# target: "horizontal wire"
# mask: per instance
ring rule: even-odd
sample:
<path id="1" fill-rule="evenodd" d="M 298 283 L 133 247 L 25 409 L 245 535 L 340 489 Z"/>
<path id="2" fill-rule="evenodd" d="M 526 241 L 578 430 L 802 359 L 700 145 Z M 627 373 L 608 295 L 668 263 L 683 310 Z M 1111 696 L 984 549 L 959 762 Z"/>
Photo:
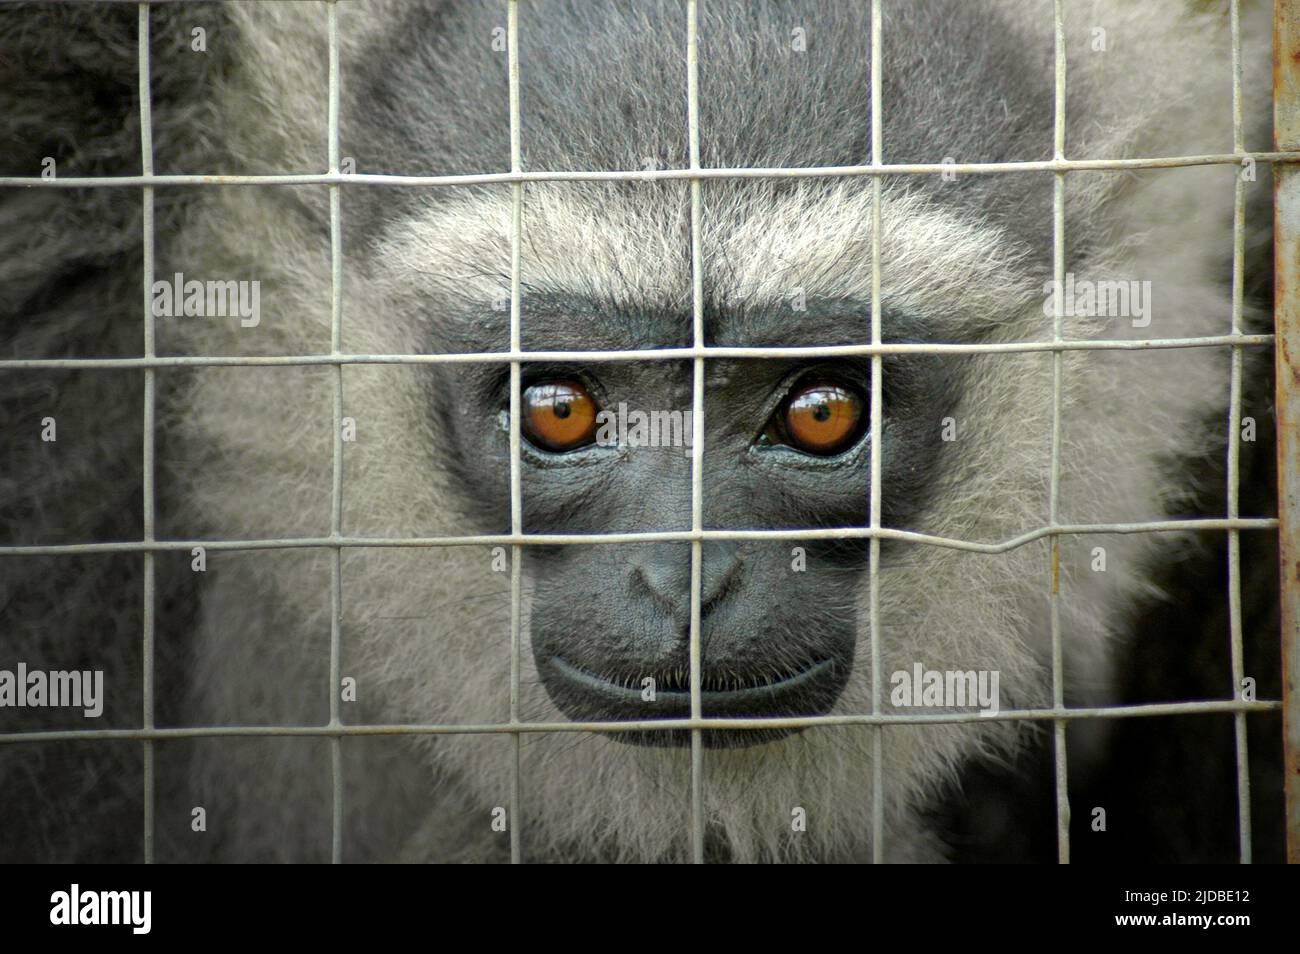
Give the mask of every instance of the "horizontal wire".
<path id="1" fill-rule="evenodd" d="M 413 537 L 323 537 L 103 542 L 0 546 L 0 557 L 189 551 L 197 547 L 217 551 L 330 548 L 425 548 L 459 546 L 551 546 L 723 540 L 761 540 L 868 539 L 893 540 L 964 551 L 991 554 L 1005 553 L 1051 535 L 1120 534 L 1167 532 L 1277 529 L 1277 518 L 1215 518 L 1122 523 L 1071 524 L 1044 526 L 998 543 L 983 543 L 889 528 L 848 527 L 773 529 L 721 529 L 559 534 L 532 533 Z"/>
<path id="2" fill-rule="evenodd" d="M 984 543 L 890 528 L 871 529 L 866 526 L 825 526 L 779 530 L 630 530 L 624 533 L 489 533 L 436 537 L 276 537 L 260 539 L 171 539 L 167 541 L 131 541 L 80 543 L 22 543 L 0 546 L 0 556 L 53 556 L 103 554 L 146 554 L 150 552 L 205 550 L 309 550 L 320 547 L 366 548 L 417 548 L 470 546 L 583 546 L 601 543 L 652 543 L 705 541 L 719 539 L 885 539 L 987 554 L 1002 554 L 1054 534 L 1141 533 L 1177 533 L 1186 530 L 1275 530 L 1278 525 L 1277 517 L 1237 517 L 1233 520 L 1152 520 L 1130 524 L 1066 524 L 1044 526 L 998 543 Z"/>
<path id="3" fill-rule="evenodd" d="M 1272 346 L 1276 337 L 1270 333 L 1139 340 L 1113 339 L 971 343 L 896 343 L 813 346 L 717 346 L 619 350 L 569 351 L 518 351 L 418 354 L 346 354 L 218 356 L 182 356 L 107 358 L 28 358 L 0 359 L 0 370 L 123 370 L 168 367 L 292 366 L 389 364 L 405 365 L 534 362 L 607 362 L 692 360 L 696 358 L 748 359 L 865 356 L 873 355 L 1019 353 L 1078 351 L 1136 351 L 1212 347 Z"/>
<path id="4" fill-rule="evenodd" d="M 1281 700 L 1204 700 L 1184 702 L 1102 707 L 1068 707 L 997 711 L 986 715 L 979 711 L 903 714 L 886 713 L 785 717 L 651 719 L 624 721 L 431 724 L 208 726 L 142 729 L 41 730 L 0 733 L 0 744 L 96 740 L 103 741 L 138 741 L 225 737 L 336 737 L 586 732 L 601 733 L 670 731 L 698 729 L 725 730 L 768 730 L 881 725 L 942 724 L 1157 717 L 1180 715 L 1245 712 L 1257 714 L 1281 710 Z"/>
<path id="5" fill-rule="evenodd" d="M 188 174 L 45 178 L 38 176 L 0 176 L 0 187 L 45 188 L 73 188 L 198 186 L 355 185 L 410 187 L 446 187 L 537 182 L 625 182 L 675 180 L 837 178 L 906 175 L 1009 174 L 1013 173 L 1111 171 L 1220 165 L 1240 165 L 1247 160 L 1265 164 L 1300 162 L 1300 151 L 1267 151 L 1243 154 L 1223 153 L 1142 158 L 1070 159 L 977 163 L 918 163 L 791 167 L 764 167 L 680 168 L 656 170 L 565 170 L 436 175 L 404 175 L 365 173 L 229 174 Z"/>

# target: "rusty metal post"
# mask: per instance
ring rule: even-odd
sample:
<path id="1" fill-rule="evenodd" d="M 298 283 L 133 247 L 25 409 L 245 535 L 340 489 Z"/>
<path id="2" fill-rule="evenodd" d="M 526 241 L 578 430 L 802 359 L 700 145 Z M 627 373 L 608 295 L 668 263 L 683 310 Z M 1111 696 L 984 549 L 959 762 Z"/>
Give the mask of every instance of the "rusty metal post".
<path id="1" fill-rule="evenodd" d="M 1300 165 L 1279 161 L 1274 170 L 1274 234 L 1275 260 L 1276 386 L 1278 441 L 1278 499 L 1280 540 L 1282 647 L 1287 855 L 1289 863 L 1300 863 Z M 1300 150 L 1300 0 L 1275 0 L 1273 81 L 1275 150 L 1282 151 Z"/>

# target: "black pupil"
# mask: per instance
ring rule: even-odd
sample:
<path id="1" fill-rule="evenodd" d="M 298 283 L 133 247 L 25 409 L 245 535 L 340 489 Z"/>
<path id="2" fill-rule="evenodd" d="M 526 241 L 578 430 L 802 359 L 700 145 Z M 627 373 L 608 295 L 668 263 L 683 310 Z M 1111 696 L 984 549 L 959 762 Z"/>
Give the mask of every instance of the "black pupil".
<path id="1" fill-rule="evenodd" d="M 557 401 L 553 406 L 553 413 L 557 418 L 564 419 L 568 417 L 571 412 L 571 408 L 568 402 Z"/>
<path id="2" fill-rule="evenodd" d="M 814 418 L 820 422 L 825 422 L 831 417 L 831 410 L 828 404 L 823 403 L 817 406 L 813 413 Z"/>

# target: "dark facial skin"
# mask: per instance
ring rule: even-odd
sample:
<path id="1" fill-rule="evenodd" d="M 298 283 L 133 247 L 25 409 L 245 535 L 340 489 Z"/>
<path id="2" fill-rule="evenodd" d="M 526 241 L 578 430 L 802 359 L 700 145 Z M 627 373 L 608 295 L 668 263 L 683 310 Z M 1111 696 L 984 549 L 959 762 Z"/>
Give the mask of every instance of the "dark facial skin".
<path id="1" fill-rule="evenodd" d="M 706 529 L 812 528 L 868 525 L 870 477 L 870 359 L 708 360 L 704 382 L 703 524 Z M 860 622 L 856 607 L 867 570 L 868 543 L 861 540 L 706 541 L 702 547 L 701 638 L 702 711 L 706 717 L 802 716 L 828 713 L 848 681 Z M 526 547 L 524 569 L 532 588 L 530 642 L 542 683 L 557 706 L 574 721 L 688 718 L 691 548 L 686 542 Z M 522 488 L 525 533 L 587 533 L 689 530 L 691 525 L 691 456 L 689 446 L 621 446 L 600 442 L 554 449 L 545 446 L 549 432 L 571 440 L 570 417 L 545 419 L 558 386 L 583 392 L 598 410 L 690 411 L 692 365 L 676 360 L 562 365 L 525 364 L 523 371 Z M 952 395 L 952 367 L 939 359 L 887 358 L 882 453 L 886 525 L 902 526 L 923 495 L 939 447 L 938 422 Z M 508 529 L 508 368 L 465 365 L 435 390 L 435 403 L 444 407 L 451 467 L 473 494 L 488 530 Z M 785 411 L 807 390 L 852 401 L 861 418 L 839 445 L 802 447 Z M 861 313 L 837 303 L 822 309 L 819 343 L 841 343 L 826 327 L 843 317 L 843 341 L 862 331 Z M 779 738 L 786 730 L 706 731 L 708 746 L 750 745 Z M 615 737 L 639 745 L 688 744 L 688 732 L 631 732 Z M 802 425 L 816 427 L 826 415 L 798 400 Z M 527 418 L 529 387 L 541 396 L 543 417 Z"/>
<path id="2" fill-rule="evenodd" d="M 687 542 L 554 547 L 530 554 L 529 571 L 535 585 L 531 634 L 535 659 L 545 685 L 557 705 L 573 719 L 641 719 L 689 716 L 690 546 Z M 863 547 L 792 541 L 708 541 L 703 548 L 701 601 L 702 705 L 705 716 L 811 715 L 829 710 L 849 675 L 855 635 L 853 579 L 860 570 Z M 782 445 L 760 445 L 760 434 L 790 388 L 809 375 L 834 373 L 865 396 L 856 368 L 849 366 L 803 367 L 746 362 L 715 366 L 706 377 L 704 480 L 704 524 L 716 528 L 784 527 L 862 523 L 866 517 L 868 437 L 863 427 L 850 432 L 847 448 L 832 455 L 812 456 Z M 688 447 L 623 447 L 594 445 L 569 453 L 550 454 L 529 444 L 525 452 L 525 523 L 537 531 L 678 530 L 690 528 L 690 456 Z M 677 410 L 689 407 L 691 368 L 676 363 L 611 365 L 580 370 L 607 407 Z M 709 733 L 709 744 L 751 744 L 773 736 L 772 732 Z M 680 744 L 685 733 L 627 733 L 625 740 L 653 744 Z M 802 546 L 814 572 L 796 572 L 795 546 Z M 647 699 L 645 679 L 653 679 L 654 697 Z"/>

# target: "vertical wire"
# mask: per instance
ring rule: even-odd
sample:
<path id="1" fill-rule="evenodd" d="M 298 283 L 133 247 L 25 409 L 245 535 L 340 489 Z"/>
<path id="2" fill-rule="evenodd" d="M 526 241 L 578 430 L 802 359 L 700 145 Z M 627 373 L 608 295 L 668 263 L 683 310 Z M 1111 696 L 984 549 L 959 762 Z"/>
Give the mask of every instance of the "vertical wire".
<path id="1" fill-rule="evenodd" d="M 870 527 L 873 532 L 880 529 L 882 484 L 881 465 L 881 449 L 883 386 L 883 362 L 881 354 L 872 354 L 872 363 L 870 442 Z M 879 577 L 880 539 L 874 534 L 869 541 L 869 626 L 871 669 L 871 712 L 874 717 L 880 713 L 880 673 L 882 664 L 879 635 Z M 880 345 L 882 337 L 881 268 L 881 230 L 882 184 L 880 175 L 874 175 L 871 181 L 871 344 Z M 880 0 L 871 0 L 871 163 L 877 166 L 882 163 L 881 85 L 882 13 Z M 876 865 L 884 861 L 883 748 L 883 727 L 878 724 L 871 728 L 872 752 L 872 859 Z"/>
<path id="2" fill-rule="evenodd" d="M 509 437 L 511 534 L 517 538 L 522 534 L 521 443 L 521 362 L 513 359 L 510 366 L 510 433 Z M 523 545 L 514 543 L 511 549 L 510 635 L 510 684 L 509 717 L 512 725 L 519 724 L 521 613 Z M 523 182 L 513 182 L 511 188 L 510 276 L 510 349 L 513 355 L 521 351 L 521 250 Z M 511 168 L 514 173 L 522 172 L 518 42 L 518 0 L 509 0 L 507 34 Z M 520 800 L 521 765 L 521 734 L 516 732 L 511 735 L 512 744 L 510 782 L 510 848 L 512 865 L 521 863 Z"/>
<path id="3" fill-rule="evenodd" d="M 155 552 L 147 549 L 143 554 L 142 661 L 142 726 L 146 731 L 154 729 L 155 563 Z M 155 542 L 155 414 L 156 392 L 155 369 L 147 366 L 144 370 L 142 461 L 143 542 L 147 544 Z M 138 6 L 138 86 L 141 145 L 142 175 L 147 178 L 154 174 L 151 105 L 150 17 L 148 2 Z M 142 189 L 144 357 L 152 358 L 156 356 L 155 328 L 152 307 L 152 290 L 155 261 L 154 189 L 146 185 Z M 154 742 L 146 739 L 143 743 L 143 859 L 147 865 L 154 861 L 155 811 L 155 789 Z"/>
<path id="4" fill-rule="evenodd" d="M 330 727 L 337 729 L 340 725 L 342 590 L 341 569 L 341 547 L 336 544 L 331 549 L 330 690 Z M 342 256 L 339 184 L 330 184 L 329 189 L 330 237 L 331 245 L 331 354 L 337 360 L 341 355 L 342 293 Z M 333 412 L 331 511 L 331 538 L 337 542 L 342 533 L 343 411 L 343 371 L 341 362 L 332 365 L 333 375 Z M 339 51 L 336 2 L 329 0 L 328 11 L 329 76 L 328 81 L 328 151 L 329 173 L 338 174 L 340 157 L 339 124 Z M 330 737 L 332 801 L 331 828 L 331 862 L 337 864 L 342 862 L 343 797 L 341 735 Z"/>
<path id="5" fill-rule="evenodd" d="M 690 699 L 692 720 L 702 719 L 701 688 L 701 645 L 702 539 L 696 538 L 691 541 L 690 609 Z M 704 358 L 697 354 L 693 363 L 693 390 L 691 482 L 692 533 L 702 532 L 704 369 Z M 704 347 L 701 217 L 702 206 L 701 180 L 696 176 L 690 182 L 693 343 L 697 351 Z M 687 0 L 688 124 L 690 169 L 700 169 L 698 70 L 698 0 Z M 691 814 L 692 854 L 694 863 L 704 863 L 703 747 L 701 730 L 691 729 Z"/>
<path id="6" fill-rule="evenodd" d="M 1062 427 L 1062 388 L 1063 352 L 1057 349 L 1053 354 L 1053 401 L 1049 503 L 1050 547 L 1050 591 L 1049 600 L 1051 643 L 1053 708 L 1059 712 L 1064 708 L 1064 685 L 1063 658 L 1060 627 L 1060 562 L 1059 535 L 1054 531 L 1059 522 L 1059 500 Z M 1067 775 L 1066 720 L 1057 717 L 1054 721 L 1054 768 L 1057 828 L 1058 862 L 1064 864 L 1070 861 L 1068 779 Z M 1065 159 L 1066 61 L 1064 21 L 1064 0 L 1054 0 L 1055 94 L 1054 131 L 1054 159 Z M 1065 286 L 1065 215 L 1064 211 L 1065 171 L 1056 171 L 1054 175 L 1053 211 L 1053 273 L 1057 289 Z M 1053 342 L 1059 344 L 1062 340 L 1062 309 L 1057 307 L 1053 321 Z"/>
<path id="7" fill-rule="evenodd" d="M 1232 351 L 1227 469 L 1227 518 L 1233 520 L 1239 516 L 1239 472 L 1243 353 L 1240 345 L 1234 345 Z M 1240 698 L 1244 674 L 1240 564 L 1240 530 L 1229 528 L 1228 533 L 1229 614 L 1233 699 Z M 1240 860 L 1244 865 L 1252 861 L 1250 785 L 1246 714 L 1238 711 L 1234 717 Z M 1244 289 L 1245 183 L 1239 166 L 1235 169 L 1231 310 L 1231 333 L 1235 338 L 1241 335 Z M 1233 150 L 1238 156 L 1245 154 L 1242 96 L 1242 74 L 1239 0 L 1231 0 L 1230 9 L 1232 55 L 1232 96 Z"/>

